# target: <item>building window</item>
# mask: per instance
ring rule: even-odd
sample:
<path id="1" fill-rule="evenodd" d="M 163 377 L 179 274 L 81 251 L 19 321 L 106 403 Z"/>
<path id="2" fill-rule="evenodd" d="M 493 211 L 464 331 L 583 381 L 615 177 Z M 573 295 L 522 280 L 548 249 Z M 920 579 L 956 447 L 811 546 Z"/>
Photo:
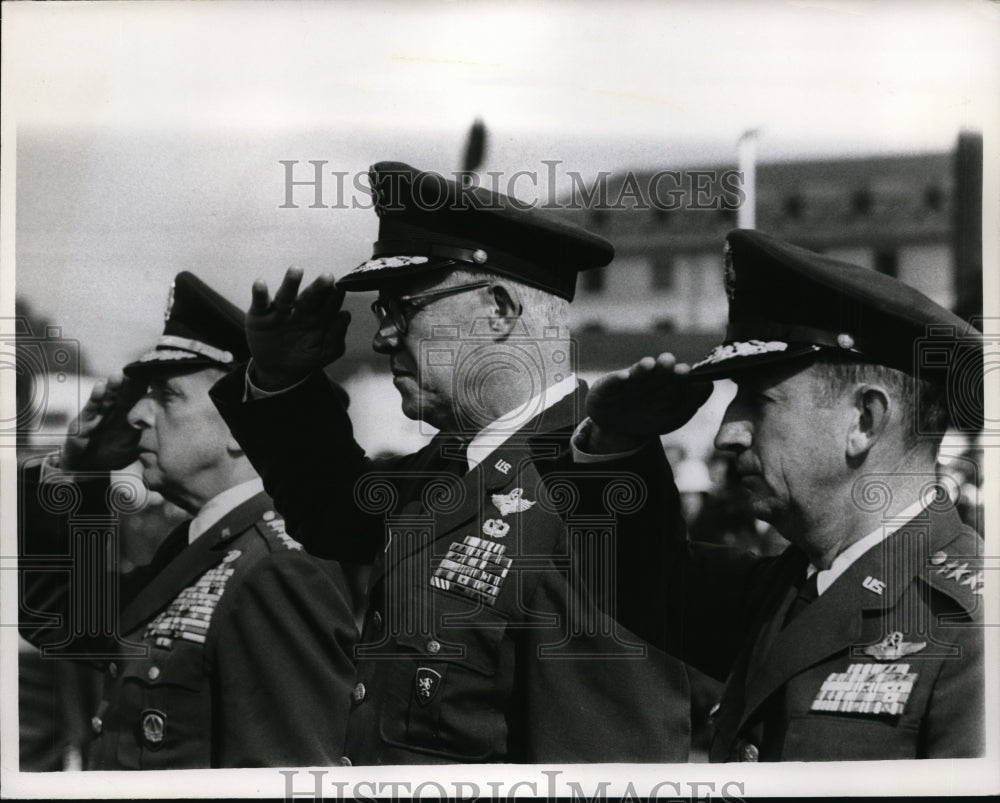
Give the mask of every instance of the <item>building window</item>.
<path id="1" fill-rule="evenodd" d="M 805 207 L 805 201 L 802 196 L 798 194 L 788 196 L 784 199 L 783 208 L 785 216 L 790 219 L 797 220 L 801 219 L 804 215 Z"/>
<path id="2" fill-rule="evenodd" d="M 872 193 L 867 189 L 863 189 L 854 192 L 851 197 L 850 206 L 852 213 L 858 216 L 863 216 L 871 213 L 873 205 L 873 200 Z"/>
<path id="3" fill-rule="evenodd" d="M 659 226 L 666 227 L 669 223 L 671 219 L 670 210 L 659 206 L 654 205 L 651 210 L 654 223 Z"/>
<path id="4" fill-rule="evenodd" d="M 652 285 L 654 289 L 673 289 L 675 278 L 675 265 L 672 259 L 665 257 L 655 258 L 652 264 Z"/>
<path id="5" fill-rule="evenodd" d="M 586 292 L 591 293 L 598 293 L 604 290 L 605 286 L 606 276 L 604 267 L 599 267 L 588 270 L 582 271 L 581 276 L 582 289 Z"/>
<path id="6" fill-rule="evenodd" d="M 898 253 L 894 250 L 880 250 L 875 253 L 874 266 L 877 271 L 894 278 L 898 276 Z"/>
<path id="7" fill-rule="evenodd" d="M 717 215 L 721 222 L 726 225 L 729 226 L 735 225 L 738 217 L 736 207 L 724 206 L 717 211 Z"/>
<path id="8" fill-rule="evenodd" d="M 924 194 L 924 204 L 927 209 L 933 212 L 937 212 L 941 211 L 944 205 L 944 193 L 940 186 L 932 185 L 926 188 Z"/>

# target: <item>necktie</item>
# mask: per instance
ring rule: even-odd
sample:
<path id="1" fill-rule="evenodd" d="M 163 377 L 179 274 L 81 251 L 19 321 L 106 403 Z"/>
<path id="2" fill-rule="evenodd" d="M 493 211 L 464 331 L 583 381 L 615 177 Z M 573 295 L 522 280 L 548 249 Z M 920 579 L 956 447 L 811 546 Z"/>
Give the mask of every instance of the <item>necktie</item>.
<path id="1" fill-rule="evenodd" d="M 809 578 L 804 581 L 800 587 L 797 595 L 789 608 L 785 619 L 784 626 L 787 627 L 791 622 L 795 618 L 813 601 L 818 597 L 818 572 L 814 572 Z"/>

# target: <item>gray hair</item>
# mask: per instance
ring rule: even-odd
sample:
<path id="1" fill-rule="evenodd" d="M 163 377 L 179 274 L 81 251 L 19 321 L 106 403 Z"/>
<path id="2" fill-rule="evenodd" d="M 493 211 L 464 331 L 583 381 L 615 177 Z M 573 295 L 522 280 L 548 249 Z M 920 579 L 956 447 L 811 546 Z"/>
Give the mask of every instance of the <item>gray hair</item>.
<path id="1" fill-rule="evenodd" d="M 451 273 L 465 283 L 484 280 L 510 285 L 516 288 L 523 304 L 522 316 L 530 329 L 539 330 L 543 327 L 558 327 L 561 336 L 568 336 L 569 302 L 561 297 L 513 278 L 487 270 L 475 268 L 458 268 Z"/>
<path id="2" fill-rule="evenodd" d="M 814 364 L 820 369 L 819 374 L 824 381 L 816 398 L 817 404 L 832 404 L 835 397 L 854 385 L 868 383 L 884 385 L 900 406 L 905 429 L 904 446 L 909 452 L 923 446 L 936 450 L 940 444 L 942 436 L 949 423 L 949 415 L 944 391 L 937 386 L 899 370 L 882 365 L 824 355 L 817 358 Z"/>

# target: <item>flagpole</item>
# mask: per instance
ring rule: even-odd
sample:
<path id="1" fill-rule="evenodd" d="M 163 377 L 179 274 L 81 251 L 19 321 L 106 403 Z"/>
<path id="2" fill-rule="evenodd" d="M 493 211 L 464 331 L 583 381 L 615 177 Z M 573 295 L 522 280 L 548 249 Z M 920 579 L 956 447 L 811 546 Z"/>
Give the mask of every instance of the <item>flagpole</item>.
<path id="1" fill-rule="evenodd" d="M 758 129 L 751 129 L 743 133 L 738 141 L 738 168 L 743 177 L 742 186 L 745 198 L 738 210 L 737 224 L 739 228 L 750 229 L 756 229 L 756 152 Z"/>

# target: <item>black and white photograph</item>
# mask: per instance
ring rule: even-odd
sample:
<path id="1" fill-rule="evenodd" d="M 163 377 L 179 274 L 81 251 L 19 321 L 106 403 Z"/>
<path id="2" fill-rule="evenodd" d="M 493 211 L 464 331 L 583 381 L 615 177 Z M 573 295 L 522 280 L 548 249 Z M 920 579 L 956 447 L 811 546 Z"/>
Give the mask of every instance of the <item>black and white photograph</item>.
<path id="1" fill-rule="evenodd" d="M 3 798 L 129 798 L 726 800 L 785 797 L 1000 795 L 1000 534 L 997 507 L 1000 443 L 1000 3 L 849 0 L 765 2 L 339 2 L 10 2 L 2 3 L 2 213 L 0 221 L 0 781 Z"/>

